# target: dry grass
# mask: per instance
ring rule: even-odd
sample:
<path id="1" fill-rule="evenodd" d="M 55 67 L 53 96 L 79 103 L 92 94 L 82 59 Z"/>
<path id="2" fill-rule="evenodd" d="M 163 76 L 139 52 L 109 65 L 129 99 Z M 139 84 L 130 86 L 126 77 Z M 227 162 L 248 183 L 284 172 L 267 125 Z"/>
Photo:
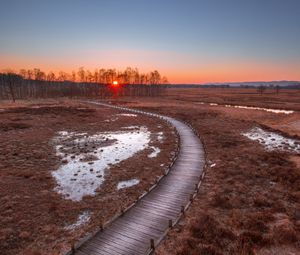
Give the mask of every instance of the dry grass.
<path id="1" fill-rule="evenodd" d="M 209 164 L 216 163 L 215 167 L 208 167 L 206 176 L 195 201 L 183 220 L 172 230 L 156 252 L 158 254 L 178 254 L 183 255 L 198 254 L 299 254 L 300 228 L 300 205 L 299 200 L 300 182 L 300 170 L 294 160 L 300 156 L 294 155 L 292 161 L 289 153 L 265 151 L 259 143 L 249 140 L 240 134 L 258 125 L 274 131 L 281 130 L 282 134 L 289 135 L 289 130 L 280 127 L 285 120 L 300 119 L 298 113 L 291 116 L 271 114 L 270 113 L 201 105 L 195 106 L 191 101 L 190 94 L 186 97 L 181 95 L 173 96 L 181 99 L 181 103 L 171 98 L 157 100 L 153 102 L 147 101 L 132 103 L 130 106 L 165 114 L 190 123 L 200 134 L 205 146 Z M 215 98 L 223 98 L 223 95 L 217 94 Z M 292 137 L 296 133 L 290 132 Z M 255 105 L 255 99 L 251 99 Z"/>
<path id="2" fill-rule="evenodd" d="M 119 116 L 117 121 L 109 122 L 104 122 L 118 112 L 107 108 L 101 108 L 70 102 L 37 103 L 8 106 L 5 111 L 0 111 L 0 241 L 0 253 L 9 255 L 14 254 L 50 254 L 61 254 L 68 249 L 76 240 L 99 227 L 101 223 L 105 222 L 110 219 L 123 208 L 129 205 L 140 195 L 153 184 L 157 177 L 161 175 L 171 161 L 171 152 L 176 149 L 176 138 L 171 127 L 164 122 L 144 116 L 137 118 Z M 51 141 L 58 131 L 86 132 L 91 135 L 103 131 L 118 131 L 125 126 L 146 126 L 153 134 L 164 130 L 165 143 L 162 144 L 153 137 L 153 146 L 160 147 L 161 151 L 157 158 L 148 158 L 149 151 L 141 152 L 129 159 L 121 162 L 111 167 L 105 176 L 105 180 L 95 197 L 86 197 L 80 202 L 74 202 L 63 198 L 53 190 L 56 184 L 50 173 L 64 163 L 57 157 Z M 64 226 L 75 223 L 79 214 L 87 210 L 91 213 L 91 221 L 75 231 L 67 231 Z M 127 180 L 137 177 L 140 181 L 139 185 L 118 191 L 116 188 L 119 181 Z M 164 166 L 160 166 L 163 162 Z"/>

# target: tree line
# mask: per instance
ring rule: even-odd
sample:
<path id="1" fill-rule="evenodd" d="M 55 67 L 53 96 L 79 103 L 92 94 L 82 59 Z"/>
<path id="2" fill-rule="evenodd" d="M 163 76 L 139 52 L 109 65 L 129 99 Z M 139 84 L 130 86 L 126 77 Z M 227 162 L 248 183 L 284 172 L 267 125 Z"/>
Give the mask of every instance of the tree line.
<path id="1" fill-rule="evenodd" d="M 114 95 L 123 96 L 159 96 L 163 93 L 165 86 L 168 82 L 167 78 L 162 76 L 157 70 L 145 74 L 139 72 L 137 68 L 127 68 L 123 71 L 118 71 L 115 69 L 97 69 L 92 72 L 81 67 L 76 71 L 69 73 L 61 71 L 56 74 L 51 71 L 47 73 L 38 68 L 30 69 L 21 69 L 19 73 L 10 70 L 0 73 L 0 99 L 11 99 L 14 101 L 17 99 L 40 98 L 67 97 L 93 97 L 106 98 Z M 117 81 L 120 85 L 118 90 L 110 88 L 113 81 Z"/>
<path id="2" fill-rule="evenodd" d="M 168 79 L 160 74 L 157 70 L 152 71 L 148 73 L 140 73 L 138 69 L 136 68 L 127 67 L 124 71 L 120 71 L 115 69 L 106 69 L 102 68 L 93 70 L 95 71 L 86 70 L 81 66 L 77 71 L 73 71 L 70 73 L 62 71 L 55 73 L 51 71 L 47 73 L 43 71 L 38 68 L 30 69 L 21 69 L 18 74 L 24 79 L 34 80 L 53 81 L 70 81 L 75 82 L 96 83 L 107 84 L 111 83 L 115 80 L 122 84 L 142 84 L 140 85 L 149 84 L 155 85 L 160 84 L 168 84 Z"/>

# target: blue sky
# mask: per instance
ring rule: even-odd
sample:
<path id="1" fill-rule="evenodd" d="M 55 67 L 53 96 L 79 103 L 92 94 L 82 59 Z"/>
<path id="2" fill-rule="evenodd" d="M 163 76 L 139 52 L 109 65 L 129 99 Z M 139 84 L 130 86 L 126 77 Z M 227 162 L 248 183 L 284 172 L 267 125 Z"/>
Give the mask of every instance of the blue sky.
<path id="1" fill-rule="evenodd" d="M 143 71 L 157 69 L 166 74 L 172 82 L 193 82 L 198 83 L 216 81 L 300 79 L 300 0 L 197 0 L 159 0 L 111 0 L 107 1 L 95 0 L 41 0 L 37 1 L 29 0 L 1 0 L 0 17 L 0 55 L 4 61 L 0 62 L 0 68 L 32 68 L 36 66 L 49 70 L 64 69 L 68 71 L 83 66 L 87 68 L 109 67 L 124 68 L 128 66 L 138 67 Z"/>

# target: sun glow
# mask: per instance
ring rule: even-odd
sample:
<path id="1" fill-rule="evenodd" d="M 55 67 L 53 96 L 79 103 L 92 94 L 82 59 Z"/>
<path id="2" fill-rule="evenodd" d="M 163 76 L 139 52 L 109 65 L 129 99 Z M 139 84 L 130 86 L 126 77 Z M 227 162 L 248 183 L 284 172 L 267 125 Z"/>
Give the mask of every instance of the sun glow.
<path id="1" fill-rule="evenodd" d="M 118 84 L 118 81 L 113 81 L 113 86 L 118 86 L 119 82 Z"/>

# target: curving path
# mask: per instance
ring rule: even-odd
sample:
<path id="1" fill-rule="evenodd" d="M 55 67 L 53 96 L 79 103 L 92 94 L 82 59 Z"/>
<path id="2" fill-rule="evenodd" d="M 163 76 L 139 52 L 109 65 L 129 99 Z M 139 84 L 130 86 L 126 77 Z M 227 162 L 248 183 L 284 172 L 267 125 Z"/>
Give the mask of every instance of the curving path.
<path id="1" fill-rule="evenodd" d="M 166 176 L 160 180 L 157 186 L 135 204 L 121 216 L 116 219 L 105 229 L 97 233 L 72 252 L 77 255 L 114 255 L 149 254 L 153 249 L 162 239 L 166 234 L 169 228 L 174 225 L 187 207 L 192 199 L 201 182 L 205 161 L 205 157 L 203 147 L 199 139 L 188 125 L 172 118 L 142 111 L 96 102 L 87 102 L 89 103 L 147 115 L 160 118 L 172 124 L 177 129 L 180 139 L 180 150 L 177 159 Z"/>

